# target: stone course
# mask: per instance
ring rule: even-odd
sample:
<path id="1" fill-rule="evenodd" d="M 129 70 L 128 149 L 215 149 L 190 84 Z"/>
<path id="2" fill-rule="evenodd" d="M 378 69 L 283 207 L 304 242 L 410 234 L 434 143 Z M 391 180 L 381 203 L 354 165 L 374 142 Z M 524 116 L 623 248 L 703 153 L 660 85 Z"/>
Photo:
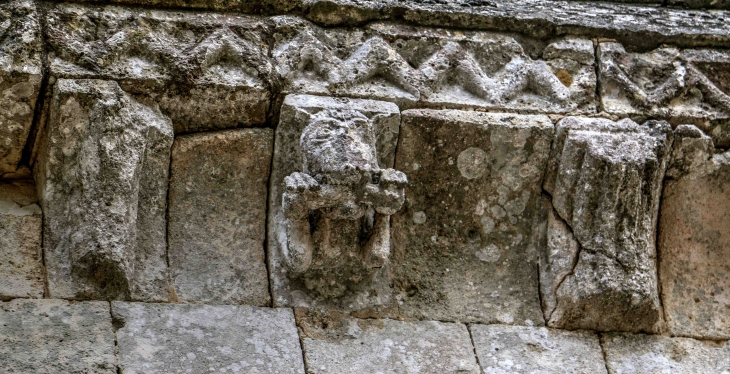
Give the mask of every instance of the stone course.
<path id="1" fill-rule="evenodd" d="M 730 373 L 730 33 L 728 0 L 611 0 L 604 2 L 561 0 L 112 0 L 11 0 L 0 3 L 0 373 L 206 373 Z"/>

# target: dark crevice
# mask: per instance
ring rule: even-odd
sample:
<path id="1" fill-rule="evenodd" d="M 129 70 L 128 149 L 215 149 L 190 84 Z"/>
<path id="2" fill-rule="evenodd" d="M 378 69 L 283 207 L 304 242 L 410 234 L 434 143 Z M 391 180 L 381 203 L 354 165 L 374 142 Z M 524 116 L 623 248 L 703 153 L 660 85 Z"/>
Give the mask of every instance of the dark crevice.
<path id="1" fill-rule="evenodd" d="M 294 316 L 295 322 L 297 329 L 297 331 L 300 350 L 301 355 L 305 373 L 309 373 L 308 365 L 304 347 L 303 340 L 303 330 L 299 322 L 299 318 L 297 318 L 296 312 L 292 309 L 291 309 Z"/>
<path id="2" fill-rule="evenodd" d="M 480 363 L 479 357 L 476 349 L 476 345 L 474 339 L 471 327 L 472 325 L 467 323 L 466 327 L 469 334 L 471 345 L 472 343 L 473 353 L 480 373 L 483 373 L 482 367 Z"/>
<path id="3" fill-rule="evenodd" d="M 274 297 L 272 275 L 271 256 L 269 252 L 271 245 L 271 241 L 276 239 L 271 237 L 270 236 L 270 231 L 271 200 L 272 187 L 271 188 L 274 165 L 274 156 L 276 148 L 276 131 L 275 128 L 272 132 L 272 150 L 270 154 L 269 171 L 268 178 L 266 184 L 267 187 L 265 205 L 264 234 L 263 248 L 264 256 L 264 261 L 267 271 L 267 278 L 268 292 L 270 297 L 269 304 L 270 308 L 274 306 Z"/>
<path id="4" fill-rule="evenodd" d="M 598 335 L 599 345 L 601 349 L 602 356 L 606 373 L 610 373 L 608 362 L 607 355 L 604 344 L 604 334 L 602 333 L 597 333 Z"/>
<path id="5" fill-rule="evenodd" d="M 109 311 L 111 319 L 114 336 L 114 351 L 116 370 L 117 374 L 121 374 L 123 373 L 120 360 L 119 353 L 119 348 L 118 337 L 117 333 L 120 328 L 124 327 L 125 323 L 123 319 L 115 317 L 113 310 L 112 304 L 113 303 L 109 302 Z"/>

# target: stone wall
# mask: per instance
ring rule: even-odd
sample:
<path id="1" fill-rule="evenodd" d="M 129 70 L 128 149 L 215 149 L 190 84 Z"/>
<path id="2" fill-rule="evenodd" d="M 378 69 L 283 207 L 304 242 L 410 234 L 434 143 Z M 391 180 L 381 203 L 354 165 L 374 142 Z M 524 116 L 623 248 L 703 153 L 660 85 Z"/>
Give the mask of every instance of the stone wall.
<path id="1" fill-rule="evenodd" d="M 730 374 L 730 35 L 728 3 L 688 0 L 638 4 L 567 1 L 361 1 L 212 1 L 134 0 L 65 2 L 19 0 L 0 3 L 0 365 L 2 373 L 713 373 Z"/>

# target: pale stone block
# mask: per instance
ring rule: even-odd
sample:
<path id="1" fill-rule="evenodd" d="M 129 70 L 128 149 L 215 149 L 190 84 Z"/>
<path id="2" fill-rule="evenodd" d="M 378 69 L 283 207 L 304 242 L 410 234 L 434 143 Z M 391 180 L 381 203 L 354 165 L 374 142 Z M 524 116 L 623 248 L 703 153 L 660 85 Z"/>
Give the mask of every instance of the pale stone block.
<path id="1" fill-rule="evenodd" d="M 269 306 L 270 300 L 264 248 L 268 179 L 273 148 L 273 129 L 241 129 L 179 136 L 175 140 L 172 150 L 171 175 L 169 195 L 168 231 L 170 274 L 177 299 L 183 302 Z"/>
<path id="2" fill-rule="evenodd" d="M 0 302 L 0 360 L 3 373 L 38 374 L 57 373 L 117 374 L 115 351 L 115 336 L 108 302 L 70 302 L 62 300 L 42 300 L 17 299 L 7 302 Z"/>
<path id="3" fill-rule="evenodd" d="M 174 139 L 170 120 L 157 111 L 139 103 L 119 88 L 117 82 L 100 80 L 61 80 L 56 81 L 49 109 L 49 115 L 34 171 L 44 215 L 44 246 L 50 297 L 94 299 L 168 300 L 168 279 L 166 257 L 166 211 L 170 150 Z"/>
<path id="4" fill-rule="evenodd" d="M 302 338 L 302 343 L 307 364 L 307 369 L 309 374 L 370 373 L 418 373 L 422 374 L 469 373 L 476 374 L 480 372 L 475 357 L 468 330 L 465 325 L 458 323 L 447 323 L 431 321 L 405 322 L 386 319 L 356 319 L 334 314 L 326 315 L 298 308 L 296 315 Z"/>
<path id="5" fill-rule="evenodd" d="M 587 374 L 606 374 L 606 369 L 598 337 L 595 333 L 586 331 L 568 331 L 551 329 L 542 327 L 507 326 L 501 325 L 469 325 L 470 329 L 481 368 L 485 374 L 527 374 L 542 373 Z"/>
<path id="6" fill-rule="evenodd" d="M 259 373 L 304 374 L 304 365 L 294 317 L 291 309 L 275 309 L 225 305 L 219 306 L 112 302 L 112 310 L 115 320 L 120 326 L 117 333 L 120 367 L 125 374 L 158 374 L 218 372 L 225 373 Z"/>
<path id="7" fill-rule="evenodd" d="M 662 374 L 666 373 L 677 374 L 725 374 L 730 373 L 730 344 L 724 342 L 700 341 L 688 338 L 670 337 L 654 335 L 640 335 L 611 333 L 601 336 L 601 343 L 605 352 L 606 362 L 609 374 L 632 374 L 636 373 L 649 374 Z"/>
<path id="8" fill-rule="evenodd" d="M 555 128 L 547 116 L 484 113 L 449 110 L 408 110 L 403 113 L 396 168 L 409 174 L 405 208 L 393 217 L 393 255 L 392 266 L 395 289 L 398 295 L 399 311 L 404 317 L 430 320 L 539 325 L 544 324 L 538 293 L 537 248 L 541 222 L 545 220 L 544 208 L 540 202 L 541 187 Z"/>
<path id="9" fill-rule="evenodd" d="M 730 339 L 730 256 L 730 152 L 715 152 L 711 139 L 694 126 L 681 125 L 676 129 L 672 158 L 664 185 L 658 232 L 659 276 L 662 283 L 662 300 L 669 330 L 674 335 L 711 339 Z"/>
<path id="10" fill-rule="evenodd" d="M 44 291 L 44 276 L 42 263 L 41 232 L 42 219 L 35 188 L 32 181 L 17 180 L 15 181 L 0 182 L 0 299 L 6 299 L 20 297 L 42 298 Z"/>

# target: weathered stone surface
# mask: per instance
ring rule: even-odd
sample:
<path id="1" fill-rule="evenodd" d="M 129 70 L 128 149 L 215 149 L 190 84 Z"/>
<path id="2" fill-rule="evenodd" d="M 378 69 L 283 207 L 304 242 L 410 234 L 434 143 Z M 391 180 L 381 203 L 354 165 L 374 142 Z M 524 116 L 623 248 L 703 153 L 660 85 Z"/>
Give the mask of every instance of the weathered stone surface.
<path id="1" fill-rule="evenodd" d="M 266 57 L 268 48 L 260 31 L 263 27 L 260 19 L 244 16 L 125 9 L 114 7 L 88 7 L 70 4 L 60 4 L 50 8 L 46 23 L 49 45 L 48 59 L 52 75 L 63 77 L 96 77 L 118 79 L 122 88 L 126 91 L 157 103 L 161 111 L 172 119 L 176 133 L 239 127 L 265 123 L 271 96 L 270 87 L 274 78 L 271 65 Z"/>
<path id="2" fill-rule="evenodd" d="M 544 188 L 552 197 L 553 213 L 549 215 L 547 238 L 541 257 L 541 283 L 545 315 L 549 326 L 570 329 L 588 329 L 606 331 L 656 331 L 662 315 L 658 291 L 656 263 L 655 233 L 661 188 L 672 139 L 671 129 L 667 123 L 651 121 L 641 126 L 628 119 L 615 122 L 607 119 L 568 117 L 558 123 Z"/>
<path id="3" fill-rule="evenodd" d="M 640 335 L 611 333 L 601 336 L 601 343 L 605 352 L 607 368 L 610 374 L 631 374 L 635 373 L 650 374 L 662 374 L 666 373 L 679 374 L 693 374 L 697 373 L 718 374 L 725 374 L 730 373 L 730 344 L 726 342 L 718 343 L 709 341 L 705 342 L 687 338 L 673 338 L 655 335 Z"/>
<path id="4" fill-rule="evenodd" d="M 304 373 L 304 366 L 293 313 L 290 309 L 268 309 L 245 306 L 224 306 L 112 302 L 112 311 L 114 318 L 121 326 L 117 332 L 120 366 L 124 374 L 189 373 L 217 372 L 226 373 Z"/>
<path id="5" fill-rule="evenodd" d="M 44 277 L 42 263 L 41 240 L 41 227 L 42 223 L 41 210 L 37 203 L 35 187 L 31 181 L 21 180 L 0 182 L 0 299 L 23 297 L 42 298 L 44 290 Z"/>
<path id="6" fill-rule="evenodd" d="M 33 1 L 10 1 L 0 5 L 0 173 L 14 172 L 17 168 L 30 132 L 36 104 L 40 89 L 42 76 L 40 27 L 36 7 Z"/>
<path id="7" fill-rule="evenodd" d="M 469 325 L 478 358 L 483 372 L 489 374 L 511 374 L 554 373 L 579 374 L 597 374 L 606 373 L 601 349 L 597 335 L 591 332 L 583 331 L 566 331 L 550 329 L 543 327 L 535 327 L 492 325 Z"/>
<path id="8" fill-rule="evenodd" d="M 421 319 L 472 322 L 543 325 L 543 318 L 538 299 L 537 242 L 539 222 L 545 219 L 543 206 L 539 204 L 542 180 L 554 131 L 553 125 L 547 117 L 455 111 L 411 110 L 403 112 L 396 168 L 409 174 L 405 209 L 393 216 L 393 256 L 392 266 L 401 315 Z"/>
<path id="9" fill-rule="evenodd" d="M 390 216 L 403 202 L 404 175 L 392 169 L 400 121 L 399 109 L 393 104 L 380 101 L 298 95 L 288 95 L 284 101 L 277 130 L 269 199 L 269 264 L 275 306 L 336 306 L 344 310 L 357 311 L 369 308 L 389 308 L 393 302 L 388 273 L 388 261 L 390 249 Z"/>
<path id="10" fill-rule="evenodd" d="M 273 53 L 278 71 L 284 79 L 287 91 L 371 98 L 395 102 L 402 106 L 413 106 L 416 102 L 435 107 L 464 107 L 501 108 L 537 112 L 595 111 L 594 97 L 596 80 L 593 65 L 593 46 L 590 40 L 569 39 L 556 42 L 545 48 L 545 60 L 533 60 L 513 37 L 494 33 L 457 31 L 408 27 L 387 23 L 376 23 L 365 29 L 322 29 L 295 17 L 275 17 L 277 25 Z"/>
<path id="11" fill-rule="evenodd" d="M 308 310 L 296 310 L 297 321 L 300 330 L 308 374 L 343 373 L 479 373 L 469 333 L 465 325 L 458 323 L 445 323 L 432 321 L 412 322 L 405 322 L 386 319 L 356 319 L 333 313 L 319 313 Z"/>
<path id="12" fill-rule="evenodd" d="M 44 246 L 50 297 L 106 299 L 167 300 L 166 221 L 167 192 L 170 152 L 173 140 L 172 126 L 169 120 L 157 111 L 140 104 L 119 88 L 116 82 L 99 80 L 62 80 L 56 82 L 49 108 L 50 112 L 35 171 L 44 217 Z"/>
<path id="13" fill-rule="evenodd" d="M 682 50 L 672 47 L 662 47 L 647 53 L 628 53 L 620 43 L 600 43 L 598 50 L 601 79 L 601 98 L 606 112 L 621 115 L 646 115 L 667 119 L 676 124 L 683 123 L 694 123 L 712 136 L 719 146 L 725 147 L 730 146 L 730 53 L 718 50 Z"/>
<path id="14" fill-rule="evenodd" d="M 672 159 L 668 169 L 663 191 L 658 239 L 659 262 L 659 274 L 662 284 L 662 299 L 669 331 L 675 335 L 714 339 L 730 339 L 730 247 L 730 152 L 715 153 L 712 140 L 695 127 L 682 125 L 676 128 Z"/>
<path id="15" fill-rule="evenodd" d="M 267 186 L 273 147 L 273 129 L 242 129 L 209 133 L 185 135 L 176 138 L 172 151 L 171 176 L 169 195 L 168 231 L 170 274 L 177 299 L 184 302 L 238 304 L 269 306 L 270 299 L 264 250 Z"/>
<path id="16" fill-rule="evenodd" d="M 60 300 L 40 300 L 16 299 L 8 302 L 0 302 L 0 358 L 3 373 L 33 374 L 39 373 L 102 374 L 117 374 L 115 352 L 115 340 L 108 302 L 71 302 Z"/>

